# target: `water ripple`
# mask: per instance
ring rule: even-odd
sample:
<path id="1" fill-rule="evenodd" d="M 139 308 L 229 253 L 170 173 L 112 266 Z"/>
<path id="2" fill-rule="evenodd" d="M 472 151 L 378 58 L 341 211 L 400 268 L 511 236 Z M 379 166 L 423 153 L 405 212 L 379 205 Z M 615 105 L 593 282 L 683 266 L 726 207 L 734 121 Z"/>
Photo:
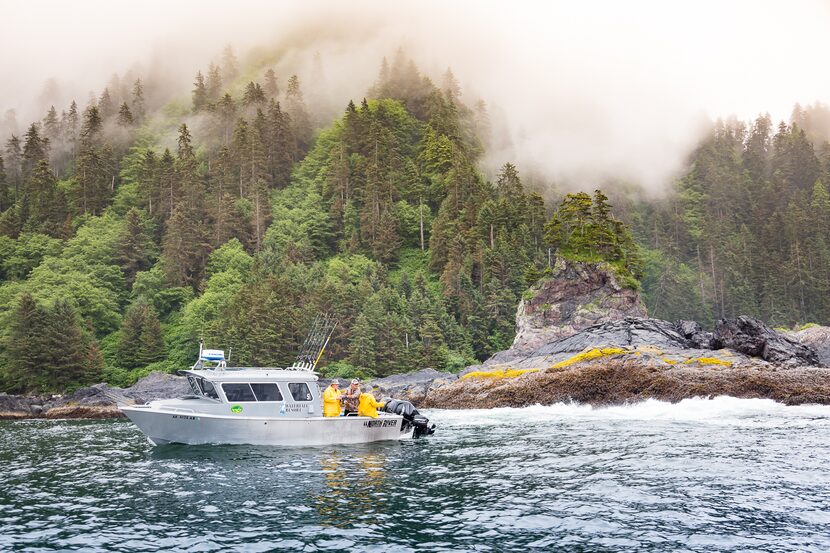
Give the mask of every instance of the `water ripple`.
<path id="1" fill-rule="evenodd" d="M 441 426 L 436 436 L 418 442 L 298 449 L 255 447 L 166 446 L 152 449 L 131 423 L 98 421 L 21 421 L 0 423 L 0 550 L 171 551 L 332 551 L 492 551 L 568 549 L 588 551 L 820 551 L 830 549 L 830 470 L 825 467 L 830 451 L 830 407 L 786 407 L 763 400 L 687 400 L 676 405 L 654 402 L 602 410 L 572 405 L 479 411 L 434 411 L 428 415 Z"/>

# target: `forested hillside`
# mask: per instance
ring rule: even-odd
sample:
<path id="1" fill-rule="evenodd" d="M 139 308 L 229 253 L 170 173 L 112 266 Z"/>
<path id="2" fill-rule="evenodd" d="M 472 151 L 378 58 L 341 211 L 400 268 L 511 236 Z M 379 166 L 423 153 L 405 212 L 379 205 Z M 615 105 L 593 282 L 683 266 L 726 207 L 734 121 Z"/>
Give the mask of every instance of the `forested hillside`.
<path id="1" fill-rule="evenodd" d="M 232 350 L 233 364 L 261 365 L 290 363 L 314 315 L 329 312 L 340 322 L 324 362 L 326 374 L 382 375 L 429 366 L 450 371 L 484 359 L 512 343 L 515 309 L 524 289 L 543 275 L 554 255 L 610 263 L 630 287 L 642 286 L 655 317 L 711 319 L 742 313 L 759 315 L 779 325 L 830 321 L 830 198 L 826 190 L 828 159 L 826 113 L 820 106 L 796 111 L 794 122 L 775 129 L 767 116 L 750 126 L 720 122 L 690 158 L 688 171 L 663 198 L 651 199 L 632 189 L 600 182 L 585 192 L 564 194 L 565 186 L 526 190 L 516 166 L 506 162 L 490 182 L 479 167 L 492 134 L 484 102 L 468 106 L 450 70 L 436 84 L 401 53 L 382 65 L 375 86 L 346 105 L 333 121 L 311 101 L 316 83 L 304 84 L 294 75 L 278 75 L 266 63 L 242 68 L 229 48 L 221 60 L 196 73 L 189 101 L 167 97 L 140 79 L 116 79 L 84 108 L 73 102 L 59 113 L 55 106 L 22 133 L 5 137 L 0 162 L 0 389 L 11 391 L 60 390 L 103 379 L 118 384 L 129 383 L 151 370 L 175 370 L 193 362 L 200 337 L 211 347 Z"/>
<path id="2" fill-rule="evenodd" d="M 830 181 L 830 112 L 822 105 L 805 108 L 796 105 L 790 124 L 775 124 L 767 114 L 759 117 L 750 125 L 735 121 L 718 122 L 692 155 L 688 172 L 674 183 L 671 196 L 658 200 L 627 201 L 626 218 L 631 223 L 647 264 L 643 283 L 651 315 L 664 318 L 693 318 L 708 324 L 718 318 L 749 314 L 782 326 L 791 327 L 810 322 L 830 324 L 830 197 L 827 186 Z"/>

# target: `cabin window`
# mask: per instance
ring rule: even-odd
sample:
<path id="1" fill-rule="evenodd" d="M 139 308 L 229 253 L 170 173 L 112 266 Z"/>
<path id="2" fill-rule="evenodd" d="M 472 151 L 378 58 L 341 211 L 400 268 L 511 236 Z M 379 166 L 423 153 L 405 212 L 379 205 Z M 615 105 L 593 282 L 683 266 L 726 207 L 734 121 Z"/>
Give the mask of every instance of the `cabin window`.
<path id="1" fill-rule="evenodd" d="M 251 387 L 256 397 L 257 401 L 282 401 L 283 398 L 276 384 L 272 383 L 252 383 Z"/>
<path id="2" fill-rule="evenodd" d="M 257 401 L 249 384 L 245 383 L 223 383 L 222 388 L 229 402 L 250 402 Z"/>
<path id="3" fill-rule="evenodd" d="M 312 396 L 309 388 L 306 383 L 289 383 L 288 385 L 290 393 L 295 401 L 299 401 L 303 402 L 312 400 Z"/>
<path id="4" fill-rule="evenodd" d="M 209 380 L 199 379 L 203 390 L 203 394 L 208 397 L 215 399 L 219 399 L 218 395 L 213 384 Z"/>

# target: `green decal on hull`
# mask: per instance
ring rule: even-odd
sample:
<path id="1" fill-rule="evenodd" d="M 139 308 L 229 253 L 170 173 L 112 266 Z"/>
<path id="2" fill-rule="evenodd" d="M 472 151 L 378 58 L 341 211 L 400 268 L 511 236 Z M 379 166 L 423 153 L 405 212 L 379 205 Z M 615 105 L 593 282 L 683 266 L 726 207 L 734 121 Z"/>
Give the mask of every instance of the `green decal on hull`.
<path id="1" fill-rule="evenodd" d="M 235 405 L 231 406 L 231 412 L 236 413 L 240 413 L 244 410 L 243 409 L 241 405 Z"/>

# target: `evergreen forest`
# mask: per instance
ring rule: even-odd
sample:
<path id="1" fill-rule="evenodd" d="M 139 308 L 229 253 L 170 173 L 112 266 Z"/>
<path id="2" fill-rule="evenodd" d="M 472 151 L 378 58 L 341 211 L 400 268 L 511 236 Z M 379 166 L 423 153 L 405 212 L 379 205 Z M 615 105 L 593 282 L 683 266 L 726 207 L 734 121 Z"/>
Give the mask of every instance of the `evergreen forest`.
<path id="1" fill-rule="evenodd" d="M 319 372 L 329 376 L 381 376 L 428 367 L 454 371 L 483 360 L 513 343 L 515 311 L 524 291 L 547 273 L 555 256 L 608 264 L 628 287 L 642 290 L 651 316 L 708 323 L 746 313 L 785 327 L 830 321 L 830 111 L 822 105 L 795 108 L 790 121 L 776 123 L 763 114 L 753 122 L 716 121 L 665 194 L 651 197 L 634 183 L 598 182 L 583 191 L 533 178 L 523 183 L 522 169 L 505 159 L 489 177 L 482 164 L 493 134 L 485 102 L 467 103 L 451 70 L 433 80 L 401 52 L 382 62 L 376 82 L 363 96 L 347 102 L 333 120 L 314 104 L 318 82 L 276 73 L 271 63 L 241 64 L 228 47 L 220 58 L 195 74 L 189 97 L 174 97 L 138 74 L 115 78 L 85 105 L 56 106 L 0 143 L 0 392 L 61 392 L 101 380 L 125 386 L 154 370 L 174 371 L 194 363 L 199 342 L 231 352 L 232 365 L 283 366 L 292 362 L 315 315 L 330 312 L 339 322 Z"/>

